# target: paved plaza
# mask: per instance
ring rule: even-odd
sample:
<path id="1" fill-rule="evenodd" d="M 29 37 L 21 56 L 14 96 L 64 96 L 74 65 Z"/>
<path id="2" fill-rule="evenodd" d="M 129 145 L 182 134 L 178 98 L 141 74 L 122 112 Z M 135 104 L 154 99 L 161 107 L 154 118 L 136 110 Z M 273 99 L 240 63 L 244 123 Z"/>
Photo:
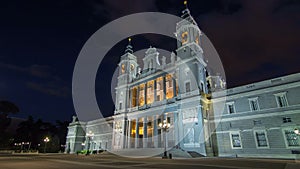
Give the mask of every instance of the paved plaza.
<path id="1" fill-rule="evenodd" d="M 96 169 L 103 168 L 108 169 L 113 168 L 132 169 L 156 169 L 161 168 L 184 169 L 247 169 L 300 169 L 300 162 L 296 160 L 255 159 L 237 158 L 211 158 L 177 159 L 146 158 L 127 158 L 116 156 L 105 152 L 101 154 L 87 156 L 81 155 L 57 154 L 47 154 L 25 155 L 0 155 L 0 169 Z"/>

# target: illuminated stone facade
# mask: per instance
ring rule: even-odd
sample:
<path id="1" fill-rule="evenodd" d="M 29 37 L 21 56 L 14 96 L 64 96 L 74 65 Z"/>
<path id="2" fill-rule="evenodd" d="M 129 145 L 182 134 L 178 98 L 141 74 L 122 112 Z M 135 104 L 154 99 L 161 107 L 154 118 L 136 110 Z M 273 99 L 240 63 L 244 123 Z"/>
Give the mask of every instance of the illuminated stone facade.
<path id="1" fill-rule="evenodd" d="M 214 150 L 216 151 L 218 156 L 258 157 L 269 158 L 296 158 L 296 155 L 300 153 L 300 136 L 295 133 L 295 129 L 300 129 L 300 73 L 289 75 L 246 85 L 233 88 L 226 90 L 226 102 L 225 109 L 222 115 L 220 116 L 211 117 L 214 122 L 219 121 L 218 125 L 213 137 Z M 215 93 L 215 97 L 210 101 L 216 102 L 224 97 L 224 93 L 220 94 Z"/>
<path id="2" fill-rule="evenodd" d="M 170 152 L 176 153 L 180 152 L 190 154 L 197 154 L 201 156 L 232 156 L 294 158 L 296 152 L 300 153 L 300 137 L 293 132 L 295 128 L 300 128 L 300 73 L 224 90 L 225 84 L 220 76 L 214 75 L 207 71 L 207 63 L 204 59 L 201 43 L 201 31 L 187 9 L 182 14 L 183 20 L 177 23 L 175 33 L 178 39 L 176 52 L 172 52 L 169 63 L 166 63 L 166 58 L 160 56 L 156 48 L 150 47 L 143 58 L 143 67 L 138 64 L 137 57 L 133 52 L 131 44 L 129 44 L 120 60 L 116 92 L 115 109 L 113 117 L 86 122 L 73 121 L 69 127 L 66 152 L 74 153 L 78 150 L 89 148 L 93 150 L 105 149 L 121 153 L 122 151 L 133 152 L 138 156 L 140 152 L 145 152 L 144 155 L 151 155 L 150 151 L 157 150 L 161 153 L 165 145 Z M 165 136 L 159 124 L 165 120 L 170 126 Z M 224 111 L 213 106 L 225 100 Z M 95 135 L 89 141 L 84 131 L 91 131 Z"/>
<path id="3" fill-rule="evenodd" d="M 207 72 L 206 68 L 207 64 L 204 60 L 203 51 L 200 44 L 201 32 L 196 23 L 190 14 L 188 9 L 183 11 L 183 20 L 177 23 L 175 33 L 178 38 L 178 46 L 176 51 L 177 55 L 173 52 L 170 57 L 170 62 L 166 64 L 166 58 L 160 56 L 158 50 L 151 46 L 145 53 L 143 60 L 143 68 L 137 62 L 137 58 L 133 53 L 131 45 L 128 45 L 125 53 L 121 58 L 119 65 L 120 68 L 116 90 L 116 108 L 114 114 L 114 122 L 112 151 L 118 151 L 128 149 L 162 149 L 165 145 L 169 149 L 179 149 L 185 151 L 192 151 L 204 156 L 212 153 L 212 148 L 208 146 L 205 138 L 209 137 L 210 131 L 203 129 L 208 128 L 208 119 L 204 119 L 203 115 L 204 105 L 209 101 L 206 97 L 209 93 L 207 81 Z M 158 125 L 165 119 L 170 125 L 165 139 L 163 131 Z M 215 86 L 217 88 L 222 86 Z"/>

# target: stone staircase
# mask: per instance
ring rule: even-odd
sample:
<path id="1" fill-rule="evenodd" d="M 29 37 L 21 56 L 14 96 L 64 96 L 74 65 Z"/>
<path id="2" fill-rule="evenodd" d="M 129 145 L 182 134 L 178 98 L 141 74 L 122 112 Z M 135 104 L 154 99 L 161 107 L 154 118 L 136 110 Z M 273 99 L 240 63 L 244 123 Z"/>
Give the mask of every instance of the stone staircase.
<path id="1" fill-rule="evenodd" d="M 138 148 L 136 149 L 126 149 L 109 151 L 112 153 L 121 156 L 134 158 L 138 158 L 157 157 L 162 157 L 163 155 L 164 149 L 162 148 Z M 194 151 L 186 151 L 182 149 L 178 149 L 175 148 L 168 150 L 168 155 L 171 154 L 173 158 L 197 158 L 204 157 L 204 155 Z"/>
<path id="2" fill-rule="evenodd" d="M 109 151 L 112 153 L 120 156 L 136 158 L 143 158 L 156 156 L 163 153 L 164 149 L 162 148 L 139 148 L 135 149 L 127 149 L 115 150 Z"/>
<path id="3" fill-rule="evenodd" d="M 170 154 L 171 152 L 172 156 L 172 157 L 187 158 L 192 158 L 192 156 L 187 152 L 181 149 L 174 149 L 176 148 L 169 150 L 168 153 Z"/>
<path id="4" fill-rule="evenodd" d="M 205 156 L 197 152 L 193 151 L 189 151 L 187 152 L 192 158 L 196 158 L 205 157 Z"/>

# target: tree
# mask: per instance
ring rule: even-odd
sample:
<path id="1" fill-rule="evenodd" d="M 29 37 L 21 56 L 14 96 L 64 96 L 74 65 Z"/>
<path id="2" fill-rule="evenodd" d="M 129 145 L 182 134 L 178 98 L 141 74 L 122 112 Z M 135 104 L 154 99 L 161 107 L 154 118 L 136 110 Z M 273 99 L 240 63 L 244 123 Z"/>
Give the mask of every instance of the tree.
<path id="1" fill-rule="evenodd" d="M 69 125 L 70 122 L 66 121 L 62 122 L 58 120 L 56 122 L 56 126 L 58 130 L 57 135 L 59 139 L 59 144 L 61 145 L 65 145 L 66 141 L 67 129 Z M 63 151 L 64 151 L 64 147 L 60 147 L 60 150 Z"/>
<path id="2" fill-rule="evenodd" d="M 67 121 L 63 122 L 57 120 L 55 126 L 51 123 L 42 121 L 43 120 L 39 119 L 35 121 L 32 116 L 29 116 L 27 120 L 23 122 L 20 123 L 15 136 L 15 140 L 17 143 L 28 142 L 30 143 L 30 148 L 27 149 L 37 149 L 42 152 L 44 151 L 45 144 L 43 140 L 47 137 L 50 138 L 49 144 L 48 142 L 46 151 L 49 152 L 58 152 L 59 150 L 63 150 L 61 146 L 63 144 L 65 144 L 65 139 L 67 131 L 67 127 L 69 123 Z"/>
<path id="3" fill-rule="evenodd" d="M 11 114 L 15 114 L 19 112 L 19 108 L 13 103 L 8 101 L 3 100 L 5 101 L 0 101 L 0 112 L 5 115 L 7 116 L 7 115 L 11 113 Z"/>
<path id="4" fill-rule="evenodd" d="M 16 132 L 16 134 L 14 138 L 14 141 L 17 143 L 25 142 L 36 143 L 35 141 L 35 137 L 37 137 L 38 132 L 36 131 L 40 130 L 36 128 L 36 125 L 32 116 L 28 116 L 27 120 L 20 123 Z"/>
<path id="5" fill-rule="evenodd" d="M 0 137 L 0 147 L 7 147 L 9 144 L 10 137 L 9 133 L 6 132 L 7 127 L 10 125 L 11 120 L 8 116 L 10 115 L 8 114 L 15 114 L 19 112 L 19 108 L 13 103 L 5 100 L 4 101 L 0 101 L 0 132 L 2 135 L 2 137 Z"/>
<path id="6" fill-rule="evenodd" d="M 8 101 L 0 101 L 0 132 L 4 132 L 7 127 L 9 126 L 10 122 L 10 118 L 7 116 L 10 114 L 15 114 L 19 112 L 19 108 L 13 103 Z"/>

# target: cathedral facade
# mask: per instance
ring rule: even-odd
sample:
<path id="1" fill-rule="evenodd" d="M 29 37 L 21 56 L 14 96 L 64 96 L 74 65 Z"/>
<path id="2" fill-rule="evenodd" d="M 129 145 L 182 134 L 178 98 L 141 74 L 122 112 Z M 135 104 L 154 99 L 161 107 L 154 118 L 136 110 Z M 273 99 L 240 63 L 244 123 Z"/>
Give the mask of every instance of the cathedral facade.
<path id="1" fill-rule="evenodd" d="M 300 153 L 299 135 L 295 132 L 300 123 L 300 73 L 229 89 L 225 89 L 225 83 L 220 76 L 214 75 L 208 71 L 200 39 L 202 33 L 187 8 L 182 13 L 182 21 L 176 24 L 177 50 L 170 55 L 170 62 L 166 64 L 166 58 L 160 56 L 156 48 L 150 47 L 143 58 L 143 67 L 139 65 L 130 42 L 120 60 L 116 90 L 115 110 L 113 116 L 87 122 L 81 122 L 74 118 L 68 129 L 66 148 L 66 153 L 75 153 L 83 149 L 98 150 L 108 150 L 122 155 L 151 156 L 160 154 L 166 151 L 175 155 L 184 157 L 207 156 L 282 157 L 292 158 L 295 154 Z M 215 105 L 224 101 L 224 109 L 217 109 Z"/>

